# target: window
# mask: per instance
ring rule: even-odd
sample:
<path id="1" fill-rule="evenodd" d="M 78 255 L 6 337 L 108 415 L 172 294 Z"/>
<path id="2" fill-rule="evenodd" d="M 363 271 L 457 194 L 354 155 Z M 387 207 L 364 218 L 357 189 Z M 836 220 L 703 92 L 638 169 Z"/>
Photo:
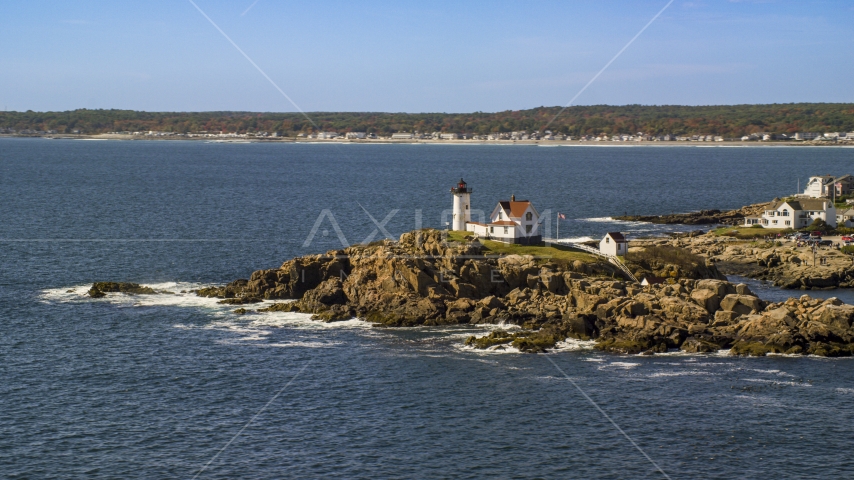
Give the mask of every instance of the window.
<path id="1" fill-rule="evenodd" d="M 533 213 L 530 212 L 526 213 L 526 219 L 527 221 L 531 221 L 532 219 L 532 214 Z"/>
<path id="2" fill-rule="evenodd" d="M 605 239 L 606 243 L 610 243 L 610 237 L 606 237 Z"/>
<path id="3" fill-rule="evenodd" d="M 469 209 L 469 205 L 467 205 L 465 207 L 467 211 Z"/>
<path id="4" fill-rule="evenodd" d="M 784 210 L 782 213 L 783 216 L 789 216 L 789 212 L 788 210 Z"/>
<path id="5" fill-rule="evenodd" d="M 503 212 L 499 210 L 498 214 L 498 218 L 499 220 L 503 219 Z"/>
<path id="6" fill-rule="evenodd" d="M 505 226 L 504 229 L 504 234 L 508 234 L 509 232 L 508 227 Z"/>
<path id="7" fill-rule="evenodd" d="M 532 230 L 532 226 L 530 225 L 526 225 L 526 233 L 529 234 L 530 234 Z"/>
<path id="8" fill-rule="evenodd" d="M 786 220 L 785 223 L 785 225 L 791 225 L 791 221 L 790 220 Z"/>
<path id="9" fill-rule="evenodd" d="M 772 223 L 773 224 L 777 224 L 778 223 L 777 220 L 773 220 Z"/>
<path id="10" fill-rule="evenodd" d="M 490 233 L 494 233 L 494 227 L 490 227 Z"/>

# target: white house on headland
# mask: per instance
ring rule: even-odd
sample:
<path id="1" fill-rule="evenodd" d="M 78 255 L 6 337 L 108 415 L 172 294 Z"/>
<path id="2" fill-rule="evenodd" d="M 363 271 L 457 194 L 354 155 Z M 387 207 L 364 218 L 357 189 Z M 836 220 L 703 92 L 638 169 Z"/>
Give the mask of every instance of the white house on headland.
<path id="1" fill-rule="evenodd" d="M 836 227 L 837 223 L 836 210 L 832 201 L 824 198 L 815 198 L 791 200 L 782 200 L 776 197 L 760 217 L 755 216 L 745 217 L 744 226 L 761 225 L 768 228 L 789 228 L 798 229 L 808 226 L 818 219 L 825 221 L 829 226 Z"/>
<path id="2" fill-rule="evenodd" d="M 452 229 L 472 232 L 483 238 L 514 244 L 538 244 L 542 242 L 542 237 L 539 231 L 539 214 L 530 201 L 524 200 L 516 200 L 513 194 L 509 201 L 499 201 L 490 215 L 488 223 L 471 222 L 471 205 L 470 196 L 472 191 L 462 179 L 456 187 L 451 188 L 451 192 L 454 196 Z"/>
<path id="3" fill-rule="evenodd" d="M 828 197 L 832 195 L 834 177 L 829 175 L 823 175 L 821 176 L 814 176 L 810 177 L 804 190 L 803 194 L 808 197 L 815 198 Z"/>
<path id="4" fill-rule="evenodd" d="M 628 248 L 628 240 L 619 232 L 608 232 L 600 242 L 599 249 L 601 253 L 614 256 L 625 256 Z"/>

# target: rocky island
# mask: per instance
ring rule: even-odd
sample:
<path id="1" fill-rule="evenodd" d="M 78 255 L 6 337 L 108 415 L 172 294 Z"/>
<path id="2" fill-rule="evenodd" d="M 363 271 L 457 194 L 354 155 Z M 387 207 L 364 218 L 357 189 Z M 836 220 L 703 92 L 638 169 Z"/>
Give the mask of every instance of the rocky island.
<path id="1" fill-rule="evenodd" d="M 228 304 L 249 305 L 267 300 L 283 300 L 266 306 L 262 311 L 295 311 L 311 313 L 317 321 L 334 321 L 358 317 L 383 327 L 464 324 L 504 324 L 522 327 L 495 331 L 485 336 L 469 338 L 466 343 L 476 348 L 515 348 L 524 352 L 544 352 L 568 338 L 593 340 L 601 351 L 653 354 L 675 349 L 699 353 L 728 349 L 735 355 L 762 355 L 776 353 L 848 356 L 854 352 L 854 307 L 836 299 L 818 300 L 805 295 L 782 303 L 768 303 L 754 295 L 746 285 L 727 282 L 712 258 L 701 255 L 703 245 L 651 244 L 633 246 L 625 262 L 632 272 L 659 279 L 660 283 L 643 285 L 623 279 L 619 269 L 588 254 L 556 246 L 513 246 L 466 236 L 461 232 L 445 232 L 427 229 L 404 233 L 397 242 L 388 240 L 288 260 L 277 268 L 255 271 L 249 279 L 238 279 L 225 286 L 197 290 L 199 296 L 215 297 Z M 711 243 L 706 253 L 718 251 L 718 243 Z M 242 307 L 236 312 L 250 314 L 255 311 Z"/>
<path id="2" fill-rule="evenodd" d="M 746 216 L 751 216 L 760 214 L 770 204 L 766 202 L 745 206 L 738 209 L 724 211 L 715 209 L 684 213 L 677 213 L 661 215 L 627 215 L 614 217 L 614 220 L 646 222 L 657 224 L 673 224 L 696 225 L 723 224 L 736 225 L 741 223 Z"/>

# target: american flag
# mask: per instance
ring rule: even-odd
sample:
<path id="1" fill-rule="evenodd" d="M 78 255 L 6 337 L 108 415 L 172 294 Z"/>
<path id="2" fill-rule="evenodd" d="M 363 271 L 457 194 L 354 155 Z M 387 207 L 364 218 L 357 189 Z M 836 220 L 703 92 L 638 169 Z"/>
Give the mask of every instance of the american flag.
<path id="1" fill-rule="evenodd" d="M 561 213 L 558 213 L 558 215 L 559 219 L 564 220 L 566 219 L 565 215 Z"/>

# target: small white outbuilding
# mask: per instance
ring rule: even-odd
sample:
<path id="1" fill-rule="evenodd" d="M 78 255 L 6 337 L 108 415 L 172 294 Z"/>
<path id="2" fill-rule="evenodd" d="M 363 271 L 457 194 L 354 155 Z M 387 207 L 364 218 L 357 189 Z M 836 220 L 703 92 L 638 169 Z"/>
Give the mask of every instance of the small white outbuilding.
<path id="1" fill-rule="evenodd" d="M 628 248 L 628 240 L 619 232 L 608 232 L 600 242 L 599 249 L 601 253 L 614 256 L 625 256 Z"/>

